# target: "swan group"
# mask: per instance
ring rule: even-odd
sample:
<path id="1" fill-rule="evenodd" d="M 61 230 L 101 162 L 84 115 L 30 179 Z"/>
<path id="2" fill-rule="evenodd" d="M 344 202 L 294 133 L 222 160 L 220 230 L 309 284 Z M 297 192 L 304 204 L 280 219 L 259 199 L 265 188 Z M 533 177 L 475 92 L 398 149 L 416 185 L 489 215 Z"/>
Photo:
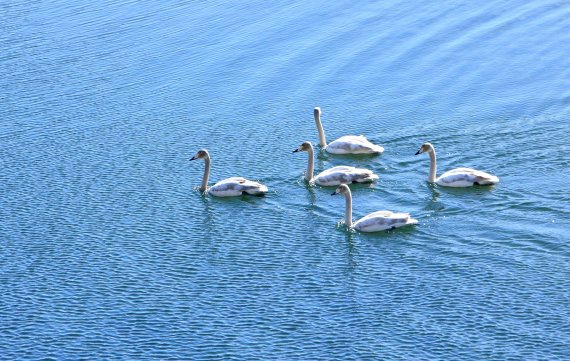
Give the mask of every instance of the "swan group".
<path id="1" fill-rule="evenodd" d="M 336 166 L 325 170 L 314 176 L 314 149 L 311 142 L 306 141 L 292 152 L 308 152 L 307 167 L 304 178 L 310 185 L 329 186 L 338 186 L 332 195 L 341 194 L 345 197 L 345 214 L 344 223 L 350 229 L 362 232 L 374 232 L 418 224 L 417 220 L 411 217 L 409 213 L 385 211 L 372 212 L 353 223 L 352 216 L 352 194 L 348 184 L 355 183 L 370 183 L 379 179 L 378 175 L 369 169 L 350 166 Z M 428 153 L 430 160 L 430 166 L 428 182 L 447 187 L 470 187 L 476 185 L 488 186 L 497 184 L 500 180 L 497 176 L 481 171 L 469 168 L 456 168 L 446 172 L 440 176 L 436 176 L 437 168 L 435 147 L 430 143 L 424 143 L 415 154 Z M 240 177 L 233 177 L 222 180 L 208 188 L 208 183 L 211 165 L 211 159 L 207 149 L 200 149 L 190 160 L 204 159 L 205 166 L 200 191 L 218 197 L 232 197 L 246 195 L 261 196 L 268 193 L 268 188 L 263 184 Z M 317 106 L 314 110 L 314 116 L 319 135 L 321 149 L 332 154 L 381 154 L 385 149 L 370 142 L 363 136 L 345 136 L 327 144 L 321 120 L 321 109 Z"/>

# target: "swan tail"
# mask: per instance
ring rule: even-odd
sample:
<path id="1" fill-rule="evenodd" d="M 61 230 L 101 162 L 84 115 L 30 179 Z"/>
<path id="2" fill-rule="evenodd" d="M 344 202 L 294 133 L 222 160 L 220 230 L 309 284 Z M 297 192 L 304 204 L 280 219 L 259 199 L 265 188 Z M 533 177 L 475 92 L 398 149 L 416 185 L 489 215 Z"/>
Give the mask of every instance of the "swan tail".
<path id="1" fill-rule="evenodd" d="M 356 178 L 356 182 L 361 183 L 366 183 L 373 182 L 379 179 L 379 176 L 373 173 L 371 173 L 364 175 L 364 176 L 357 179 Z"/>
<path id="2" fill-rule="evenodd" d="M 406 224 L 414 225 L 419 223 L 418 220 L 410 217 L 409 219 L 408 217 Z"/>
<path id="3" fill-rule="evenodd" d="M 480 185 L 492 185 L 498 183 L 499 183 L 499 179 L 497 176 L 489 175 L 485 177 L 478 176 L 480 177 L 476 177 L 476 183 Z"/>
<path id="4" fill-rule="evenodd" d="M 242 194 L 246 194 L 258 196 L 262 196 L 266 194 L 268 191 L 268 187 L 262 184 L 258 184 L 258 185 L 247 186 L 243 188 Z"/>

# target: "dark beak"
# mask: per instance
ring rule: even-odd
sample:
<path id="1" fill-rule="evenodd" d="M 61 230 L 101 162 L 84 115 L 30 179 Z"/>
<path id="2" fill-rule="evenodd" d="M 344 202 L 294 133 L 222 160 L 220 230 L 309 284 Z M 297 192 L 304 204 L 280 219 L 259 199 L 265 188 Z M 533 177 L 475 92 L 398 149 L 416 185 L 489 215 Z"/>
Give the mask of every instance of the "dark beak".
<path id="1" fill-rule="evenodd" d="M 415 154 L 415 155 L 419 155 L 421 152 L 421 150 L 418 150 Z"/>
<path id="2" fill-rule="evenodd" d="M 331 196 L 333 196 L 337 194 L 335 190 L 332 194 L 331 192 Z"/>
<path id="3" fill-rule="evenodd" d="M 292 152 L 295 153 L 299 151 L 299 149 L 296 149 Z"/>
<path id="4" fill-rule="evenodd" d="M 191 161 L 196 160 L 197 159 L 194 155 L 190 160 Z"/>

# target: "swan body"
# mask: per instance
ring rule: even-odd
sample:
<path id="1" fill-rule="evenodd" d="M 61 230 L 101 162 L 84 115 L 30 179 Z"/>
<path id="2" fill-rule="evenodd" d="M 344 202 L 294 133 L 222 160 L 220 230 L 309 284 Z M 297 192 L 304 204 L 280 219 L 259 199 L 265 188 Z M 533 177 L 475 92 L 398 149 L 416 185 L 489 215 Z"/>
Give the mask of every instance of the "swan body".
<path id="1" fill-rule="evenodd" d="M 208 189 L 208 193 L 218 197 L 239 196 L 246 194 L 253 195 L 262 195 L 268 192 L 268 188 L 264 185 L 254 181 L 248 180 L 244 178 L 240 177 L 231 177 L 218 182 L 212 186 Z"/>
<path id="2" fill-rule="evenodd" d="M 416 154 L 416 155 L 427 152 L 430 157 L 430 172 L 428 178 L 429 182 L 448 187 L 469 187 L 475 185 L 493 185 L 500 182 L 497 176 L 481 171 L 469 168 L 456 168 L 446 172 L 440 176 L 436 177 L 437 166 L 435 149 L 431 143 L 424 143 Z"/>
<path id="3" fill-rule="evenodd" d="M 323 149 L 332 154 L 379 154 L 384 152 L 384 148 L 378 145 L 373 144 L 362 135 L 357 136 L 351 135 L 344 136 L 328 144 L 327 144 L 325 135 L 321 120 L 321 109 L 317 106 L 314 110 L 314 115 L 315 121 L 319 134 L 320 144 Z"/>
<path id="4" fill-rule="evenodd" d="M 305 174 L 305 179 L 310 183 L 315 183 L 322 186 L 334 186 L 345 183 L 370 183 L 380 178 L 370 170 L 362 168 L 358 168 L 350 166 L 338 166 L 325 170 L 314 177 L 314 150 L 312 144 L 309 142 L 304 142 L 301 146 L 292 152 L 297 152 L 304 151 L 308 152 L 308 163 L 307 170 Z"/>
<path id="5" fill-rule="evenodd" d="M 210 155 L 206 149 L 201 149 L 190 160 L 204 159 L 205 163 L 205 168 L 202 183 L 200 189 L 202 192 L 206 192 L 214 196 L 221 197 L 241 196 L 246 194 L 260 196 L 268 192 L 268 188 L 263 184 L 240 177 L 233 177 L 222 180 L 210 187 L 207 187 L 210 170 Z"/>
<path id="6" fill-rule="evenodd" d="M 446 172 L 437 178 L 435 182 L 440 186 L 459 187 L 469 187 L 476 184 L 481 185 L 492 185 L 498 183 L 499 181 L 498 177 L 482 171 L 468 168 L 457 168 Z"/>
<path id="7" fill-rule="evenodd" d="M 342 194 L 345 196 L 346 203 L 345 216 L 345 223 L 349 228 L 364 232 L 375 232 L 402 227 L 403 226 L 417 224 L 418 220 L 411 218 L 410 213 L 397 213 L 385 210 L 371 213 L 353 223 L 352 220 L 352 196 L 349 187 L 345 184 L 341 184 L 331 195 Z"/>
<path id="8" fill-rule="evenodd" d="M 370 170 L 362 168 L 358 168 L 349 166 L 336 166 L 320 173 L 312 179 L 316 184 L 324 186 L 333 186 L 345 183 L 370 183 L 380 178 Z"/>

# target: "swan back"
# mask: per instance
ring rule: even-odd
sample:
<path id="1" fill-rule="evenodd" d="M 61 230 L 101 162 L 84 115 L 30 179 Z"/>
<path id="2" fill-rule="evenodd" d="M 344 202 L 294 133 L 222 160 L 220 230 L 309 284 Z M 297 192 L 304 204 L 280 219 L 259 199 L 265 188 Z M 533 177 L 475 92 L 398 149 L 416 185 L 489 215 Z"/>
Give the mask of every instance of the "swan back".
<path id="1" fill-rule="evenodd" d="M 232 177 L 218 182 L 213 186 L 208 189 L 208 193 L 218 197 L 239 196 L 244 194 L 255 195 L 262 195 L 268 192 L 268 188 L 263 184 L 240 177 Z"/>
<path id="2" fill-rule="evenodd" d="M 469 168 L 457 168 L 446 172 L 437 178 L 436 182 L 438 185 L 452 187 L 468 187 L 476 184 L 481 185 L 492 185 L 500 182 L 498 177 L 485 172 Z"/>
<path id="3" fill-rule="evenodd" d="M 372 171 L 367 169 L 348 166 L 338 166 L 325 170 L 313 178 L 314 182 L 323 186 L 333 186 L 341 184 L 360 183 L 368 183 L 373 182 L 380 178 Z"/>
<path id="4" fill-rule="evenodd" d="M 378 154 L 384 152 L 384 148 L 378 145 L 371 143 L 365 136 L 361 135 L 357 136 L 352 135 L 348 135 L 337 139 L 326 146 L 325 151 L 335 154 Z"/>
<path id="5" fill-rule="evenodd" d="M 396 213 L 389 211 L 378 211 L 369 214 L 354 223 L 353 228 L 362 232 L 374 232 L 397 228 L 407 225 L 417 224 L 418 220 L 411 218 L 410 213 Z"/>

